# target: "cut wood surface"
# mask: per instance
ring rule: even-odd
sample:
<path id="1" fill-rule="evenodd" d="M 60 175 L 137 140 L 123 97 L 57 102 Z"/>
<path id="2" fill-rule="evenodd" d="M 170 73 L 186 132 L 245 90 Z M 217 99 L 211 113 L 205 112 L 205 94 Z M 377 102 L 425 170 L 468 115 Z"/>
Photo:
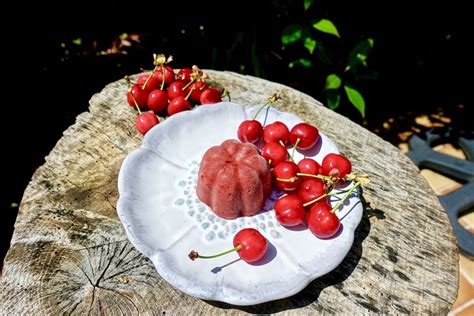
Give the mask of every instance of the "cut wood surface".
<path id="1" fill-rule="evenodd" d="M 137 251 L 128 240 L 115 208 L 118 197 L 117 178 L 121 163 L 129 152 L 140 146 L 142 138 L 136 131 L 134 124 L 136 114 L 126 102 L 126 85 L 124 80 L 111 83 L 90 100 L 90 111 L 79 115 L 74 125 L 68 128 L 46 159 L 46 163 L 36 171 L 23 196 L 10 248 L 4 261 L 0 289 L 0 314 L 99 314 L 155 314 L 174 313 L 185 316 L 191 313 L 241 313 L 310 312 L 347 313 L 371 312 L 382 313 L 447 313 L 457 296 L 458 280 L 458 249 L 448 219 L 433 191 L 410 160 L 396 148 L 367 130 L 323 106 L 311 97 L 288 87 L 260 79 L 228 72 L 209 71 L 210 77 L 230 90 L 233 101 L 247 106 L 264 103 L 266 98 L 276 92 L 283 98 L 274 105 L 280 110 L 292 112 L 316 126 L 337 144 L 341 152 L 350 158 L 357 173 L 371 175 L 372 182 L 363 192 L 365 207 L 364 216 L 355 234 L 355 240 L 351 250 L 340 266 L 330 273 L 312 282 L 301 292 L 288 298 L 253 306 L 242 307 L 196 299 L 175 289 L 160 277 L 149 260 Z"/>

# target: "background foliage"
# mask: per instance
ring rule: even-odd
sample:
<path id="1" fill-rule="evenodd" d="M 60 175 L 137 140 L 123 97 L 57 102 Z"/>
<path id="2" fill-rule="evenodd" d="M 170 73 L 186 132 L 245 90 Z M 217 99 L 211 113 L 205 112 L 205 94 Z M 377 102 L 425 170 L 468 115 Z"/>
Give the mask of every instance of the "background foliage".
<path id="1" fill-rule="evenodd" d="M 203 68 L 234 71 L 265 78 L 288 85 L 311 95 L 337 111 L 395 143 L 399 140 L 398 133 L 416 113 L 443 111 L 446 115 L 464 109 L 456 124 L 466 126 L 472 125 L 470 88 L 473 50 L 468 44 L 473 37 L 468 4 L 456 1 L 439 3 L 423 1 L 372 2 L 368 1 L 341 1 L 275 0 L 221 2 L 204 1 L 194 2 L 121 2 L 112 0 L 96 1 L 83 0 L 79 3 L 59 2 L 12 3 L 7 12 L 17 24 L 2 19 L 2 47 L 4 76 L 8 83 L 3 90 L 3 124 L 6 189 L 3 193 L 1 203 L 4 216 L 0 251 L 8 247 L 16 213 L 23 191 L 32 175 L 67 127 L 74 123 L 75 116 L 86 110 L 90 97 L 108 83 L 151 66 L 153 52 L 161 52 L 174 55 L 176 68 L 197 64 Z"/>

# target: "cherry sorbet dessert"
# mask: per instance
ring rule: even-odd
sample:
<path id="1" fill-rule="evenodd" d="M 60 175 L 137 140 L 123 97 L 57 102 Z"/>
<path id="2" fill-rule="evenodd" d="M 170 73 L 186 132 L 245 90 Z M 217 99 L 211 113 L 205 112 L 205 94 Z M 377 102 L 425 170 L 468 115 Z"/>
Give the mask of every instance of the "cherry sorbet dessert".
<path id="1" fill-rule="evenodd" d="M 265 202 L 272 190 L 272 179 L 269 165 L 261 155 L 255 145 L 248 143 L 241 143 L 236 140 L 226 140 L 221 145 L 212 147 L 205 153 L 202 159 L 198 176 L 197 190 L 197 194 L 200 200 L 211 208 L 215 214 L 224 219 L 233 219 L 239 216 L 252 216 L 262 209 Z"/>

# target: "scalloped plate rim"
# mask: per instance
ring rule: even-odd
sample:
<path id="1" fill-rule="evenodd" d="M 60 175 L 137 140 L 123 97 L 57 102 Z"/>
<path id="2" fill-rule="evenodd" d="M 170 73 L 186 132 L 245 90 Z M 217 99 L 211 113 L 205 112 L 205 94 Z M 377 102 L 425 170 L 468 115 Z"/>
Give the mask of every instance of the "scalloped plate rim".
<path id="1" fill-rule="evenodd" d="M 128 162 L 134 154 L 144 150 L 156 155 L 156 153 L 145 146 L 146 140 L 152 136 L 155 129 L 165 128 L 167 123 L 176 118 L 173 117 L 181 117 L 191 115 L 199 111 L 205 111 L 209 106 L 200 106 L 192 110 L 178 113 L 152 128 L 143 139 L 141 146 L 128 153 L 121 165 L 118 180 L 118 184 L 119 198 L 117 202 L 117 213 L 119 218 L 123 225 L 128 238 L 137 250 L 151 260 L 155 268 L 162 278 L 166 280 L 173 287 L 183 292 L 198 298 L 206 300 L 222 301 L 231 304 L 243 306 L 258 304 L 288 297 L 294 295 L 302 290 L 312 281 L 332 271 L 342 262 L 349 252 L 354 242 L 354 233 L 362 218 L 362 211 L 354 222 L 354 228 L 350 229 L 349 237 L 344 254 L 333 267 L 328 268 L 324 273 L 316 275 L 308 275 L 298 284 L 290 289 L 286 289 L 275 295 L 267 297 L 261 295 L 260 299 L 246 300 L 244 298 L 234 299 L 231 297 L 221 297 L 218 295 L 205 295 L 201 292 L 192 290 L 192 287 L 176 287 L 168 276 L 166 266 L 163 266 L 157 257 L 162 250 L 155 252 L 150 252 L 149 247 L 133 234 L 130 228 L 127 218 L 124 214 L 126 210 L 125 204 L 129 196 L 124 183 L 123 179 Z M 221 102 L 241 106 L 248 115 L 258 107 L 258 105 L 251 107 L 244 107 L 236 103 L 230 102 Z M 279 114 L 289 114 L 301 120 L 299 117 L 289 112 L 283 112 L 271 107 L 268 108 Z M 334 147 L 337 152 L 339 152 L 337 147 L 331 139 L 320 132 Z M 358 202 L 351 210 L 357 207 L 361 199 L 357 197 Z M 218 104 L 211 106 L 221 106 Z"/>

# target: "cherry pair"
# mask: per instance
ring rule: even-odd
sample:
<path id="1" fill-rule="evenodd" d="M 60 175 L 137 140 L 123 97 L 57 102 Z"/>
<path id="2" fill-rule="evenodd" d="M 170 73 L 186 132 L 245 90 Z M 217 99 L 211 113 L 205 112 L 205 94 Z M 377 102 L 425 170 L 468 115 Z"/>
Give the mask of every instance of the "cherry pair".
<path id="1" fill-rule="evenodd" d="M 325 201 L 316 201 L 307 214 L 305 207 L 306 205 L 297 195 L 287 195 L 277 200 L 274 207 L 277 220 L 284 226 L 298 226 L 306 223 L 310 231 L 318 238 L 329 238 L 336 234 L 340 226 L 340 222 L 337 216 L 333 213 L 330 205 Z"/>

